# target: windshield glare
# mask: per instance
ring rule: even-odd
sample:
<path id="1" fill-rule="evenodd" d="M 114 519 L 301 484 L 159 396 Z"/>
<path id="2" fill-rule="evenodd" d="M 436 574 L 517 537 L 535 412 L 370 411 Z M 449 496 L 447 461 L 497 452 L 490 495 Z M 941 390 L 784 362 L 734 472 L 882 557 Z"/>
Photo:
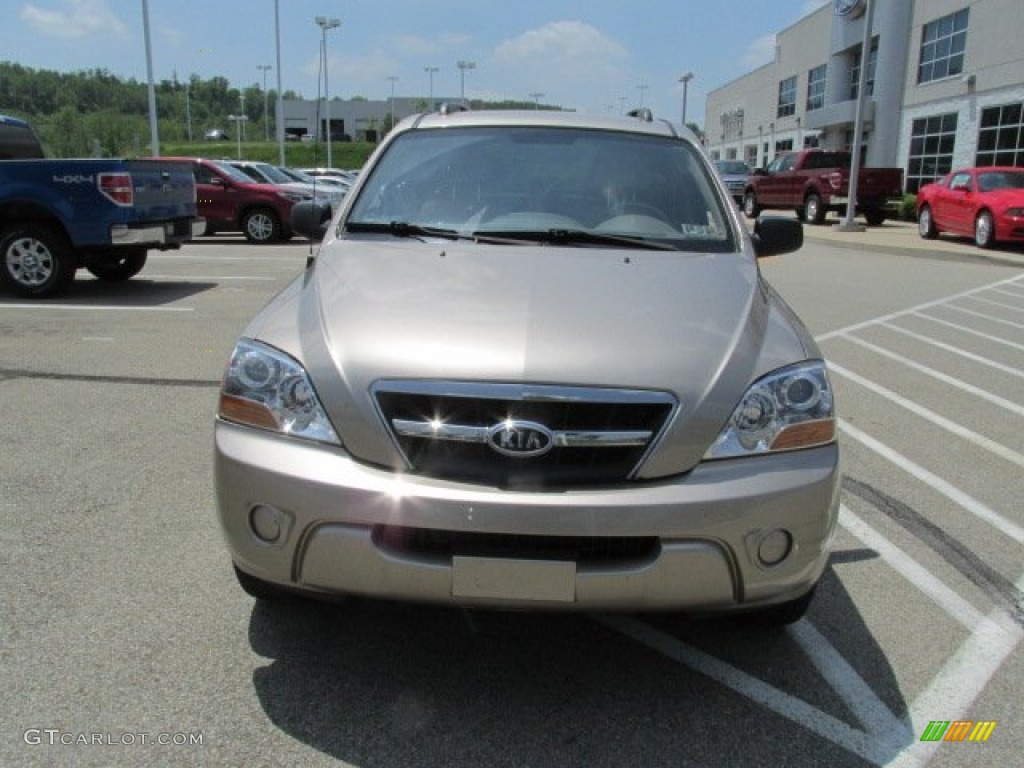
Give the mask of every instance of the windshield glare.
<path id="1" fill-rule="evenodd" d="M 693 147 L 677 139 L 599 130 L 504 126 L 410 131 L 396 138 L 374 167 L 347 219 L 350 224 L 387 224 L 394 222 L 471 234 L 504 233 L 549 233 L 554 230 L 581 231 L 660 241 L 683 250 L 710 251 L 735 250 L 734 238 L 707 164 Z"/>

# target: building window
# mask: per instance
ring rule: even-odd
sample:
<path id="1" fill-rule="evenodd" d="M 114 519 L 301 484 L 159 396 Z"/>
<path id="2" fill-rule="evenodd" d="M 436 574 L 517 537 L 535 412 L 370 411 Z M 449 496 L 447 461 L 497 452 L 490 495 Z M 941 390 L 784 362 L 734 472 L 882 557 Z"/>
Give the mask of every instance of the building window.
<path id="1" fill-rule="evenodd" d="M 784 140 L 777 140 L 775 146 L 776 152 L 787 152 L 793 150 L 793 139 L 786 139 Z"/>
<path id="2" fill-rule="evenodd" d="M 819 148 L 820 142 L 819 135 L 815 134 L 816 135 L 805 135 L 803 138 L 803 148 L 808 149 Z"/>
<path id="3" fill-rule="evenodd" d="M 795 114 L 796 103 L 797 77 L 794 76 L 779 82 L 779 90 L 777 116 L 780 117 L 790 116 Z"/>
<path id="4" fill-rule="evenodd" d="M 745 147 L 745 161 L 749 168 L 753 168 L 757 167 L 758 153 L 758 149 L 756 145 L 749 145 Z"/>
<path id="5" fill-rule="evenodd" d="M 980 166 L 1024 166 L 1024 102 L 996 107 L 982 109 L 978 141 L 978 148 L 975 165 Z"/>
<path id="6" fill-rule="evenodd" d="M 957 112 L 916 119 L 912 123 L 911 139 L 906 178 L 906 192 L 915 194 L 921 186 L 931 182 L 951 172 L 957 125 Z"/>
<path id="7" fill-rule="evenodd" d="M 852 49 L 853 64 L 851 68 L 850 89 L 850 100 L 857 100 L 859 91 L 860 70 L 862 59 L 862 44 Z M 878 47 L 878 37 L 872 39 L 869 57 L 867 80 L 867 92 L 869 97 L 873 96 L 876 70 Z"/>
<path id="8" fill-rule="evenodd" d="M 823 64 L 808 71 L 808 77 L 806 111 L 813 111 L 824 107 L 827 65 Z"/>
<path id="9" fill-rule="evenodd" d="M 922 29 L 922 37 L 917 80 L 919 84 L 961 74 L 963 69 L 968 21 L 968 9 L 964 9 L 924 25 Z"/>

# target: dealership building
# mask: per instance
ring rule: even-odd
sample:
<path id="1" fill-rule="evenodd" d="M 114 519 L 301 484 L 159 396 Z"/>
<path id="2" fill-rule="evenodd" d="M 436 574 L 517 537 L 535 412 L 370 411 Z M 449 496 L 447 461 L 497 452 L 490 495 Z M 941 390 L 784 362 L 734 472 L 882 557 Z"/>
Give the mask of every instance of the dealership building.
<path id="1" fill-rule="evenodd" d="M 980 165 L 1024 165 L 1024 57 L 1021 53 L 1024 7 L 1022 0 L 835 0 L 777 34 L 774 61 L 709 93 L 706 103 L 705 124 L 707 149 L 713 158 L 743 159 L 752 167 L 763 167 L 779 152 L 803 148 L 852 149 L 864 47 L 868 47 L 866 93 L 861 108 L 861 157 L 867 166 L 897 166 L 904 170 L 906 192 L 911 192 L 957 167 Z"/>

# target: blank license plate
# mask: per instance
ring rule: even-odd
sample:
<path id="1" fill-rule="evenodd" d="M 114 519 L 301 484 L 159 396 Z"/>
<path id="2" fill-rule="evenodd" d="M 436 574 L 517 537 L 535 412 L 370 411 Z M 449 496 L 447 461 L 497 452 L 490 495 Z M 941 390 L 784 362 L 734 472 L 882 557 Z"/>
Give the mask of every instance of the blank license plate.
<path id="1" fill-rule="evenodd" d="M 485 558 L 458 556 L 453 558 L 453 573 L 452 592 L 454 597 L 469 598 L 522 600 L 530 600 L 550 602 L 573 602 L 575 598 L 575 582 L 576 566 L 573 562 Z"/>

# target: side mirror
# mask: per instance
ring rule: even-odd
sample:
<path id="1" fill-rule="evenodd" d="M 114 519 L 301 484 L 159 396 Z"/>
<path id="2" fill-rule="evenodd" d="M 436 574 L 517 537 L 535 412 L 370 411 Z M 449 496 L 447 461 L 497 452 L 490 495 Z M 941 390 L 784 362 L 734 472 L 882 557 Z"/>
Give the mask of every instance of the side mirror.
<path id="1" fill-rule="evenodd" d="M 951 191 L 957 191 L 968 192 L 970 191 L 970 187 L 969 183 L 965 182 L 956 184 L 951 187 Z"/>
<path id="2" fill-rule="evenodd" d="M 754 168 L 751 175 L 758 176 L 764 176 L 768 175 L 768 171 L 764 167 Z"/>
<path id="3" fill-rule="evenodd" d="M 803 246 L 803 231 L 802 224 L 797 220 L 783 217 L 767 216 L 758 218 L 755 223 L 752 237 L 756 257 L 761 258 L 778 255 L 795 251 Z"/>
<path id="4" fill-rule="evenodd" d="M 290 226 L 293 232 L 304 236 L 315 242 L 323 241 L 332 216 L 332 210 L 329 204 L 304 201 L 293 205 L 290 215 Z"/>

